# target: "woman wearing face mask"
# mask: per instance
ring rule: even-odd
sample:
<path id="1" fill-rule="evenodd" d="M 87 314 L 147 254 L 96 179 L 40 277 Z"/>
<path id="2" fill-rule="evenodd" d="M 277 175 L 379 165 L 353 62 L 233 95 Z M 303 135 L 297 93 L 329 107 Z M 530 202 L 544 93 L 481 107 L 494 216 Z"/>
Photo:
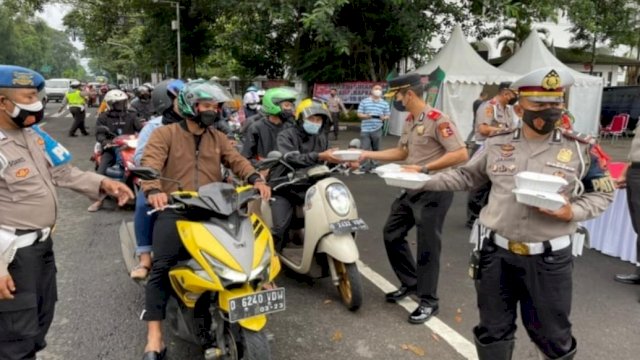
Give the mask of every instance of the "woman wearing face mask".
<path id="1" fill-rule="evenodd" d="M 284 154 L 296 151 L 300 153 L 287 155 L 287 163 L 295 168 L 307 168 L 324 162 L 339 163 L 340 161 L 332 156 L 334 149 L 328 149 L 328 140 L 326 134 L 322 131 L 323 127 L 329 125 L 330 114 L 325 106 L 320 102 L 310 99 L 304 99 L 296 109 L 296 125 L 282 131 L 277 138 L 277 150 Z M 274 237 L 276 249 L 281 249 L 286 242 L 285 236 L 290 225 L 294 207 L 304 202 L 305 193 L 310 185 L 304 183 L 294 186 L 289 186 L 281 191 L 274 194 L 275 201 L 271 205 L 273 220 L 272 232 Z M 269 178 L 273 179 L 283 177 L 288 170 L 283 167 L 277 166 L 270 170 Z"/>

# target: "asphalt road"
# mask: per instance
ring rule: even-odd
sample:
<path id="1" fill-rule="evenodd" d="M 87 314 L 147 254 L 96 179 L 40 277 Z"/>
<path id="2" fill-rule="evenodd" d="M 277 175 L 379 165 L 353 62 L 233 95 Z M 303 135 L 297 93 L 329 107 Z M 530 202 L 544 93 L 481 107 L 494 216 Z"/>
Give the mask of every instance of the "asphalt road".
<path id="1" fill-rule="evenodd" d="M 143 288 L 130 281 L 121 259 L 117 228 L 123 219 L 130 220 L 133 212 L 121 210 L 104 210 L 93 214 L 85 211 L 91 202 L 82 196 L 61 188 L 57 231 L 54 238 L 58 270 L 59 298 L 55 320 L 48 337 L 49 346 L 40 354 L 44 360 L 107 359 L 140 359 L 145 342 L 145 323 L 138 319 L 144 300 Z M 269 317 L 268 331 L 273 334 L 272 351 L 275 359 L 446 359 L 466 359 L 438 333 L 422 325 L 410 325 L 407 321 L 408 311 L 399 306 L 385 303 L 380 284 L 363 279 L 365 296 L 362 308 L 356 313 L 349 312 L 341 304 L 335 288 L 326 278 L 312 283 L 292 279 L 283 273 L 276 282 L 287 290 L 287 310 Z M 639 287 L 621 285 L 612 280 L 614 273 L 632 271 L 632 265 L 588 249 L 575 263 L 572 318 L 575 335 L 579 342 L 579 359 L 638 359 L 640 352 L 640 320 Z M 478 320 L 473 282 L 466 276 L 469 247 L 467 239 L 469 231 L 463 226 L 465 213 L 465 194 L 458 193 L 445 223 L 439 296 L 441 300 L 438 319 L 465 338 L 468 345 L 472 340 L 471 329 Z M 370 230 L 360 233 L 358 241 L 362 261 L 392 284 L 398 284 L 388 264 L 382 242 L 382 229 L 392 201 L 399 189 L 387 187 L 376 175 L 348 176 L 343 179 L 355 196 L 361 216 L 370 226 Z M 67 131 L 72 119 L 66 114 L 59 118 L 48 118 L 44 128 L 72 152 L 77 167 L 91 169 L 90 157 L 94 140 L 92 136 L 68 138 Z M 171 359 L 198 359 L 198 349 L 167 335 Z M 533 347 L 521 325 L 518 334 L 515 359 L 536 359 Z M 397 138 L 387 137 L 384 141 L 385 146 L 393 146 Z M 90 116 L 87 122 L 93 134 L 95 117 Z M 49 104 L 47 114 L 57 110 L 57 104 Z M 338 144 L 346 145 L 346 135 Z M 415 244 L 415 231 L 409 237 Z"/>

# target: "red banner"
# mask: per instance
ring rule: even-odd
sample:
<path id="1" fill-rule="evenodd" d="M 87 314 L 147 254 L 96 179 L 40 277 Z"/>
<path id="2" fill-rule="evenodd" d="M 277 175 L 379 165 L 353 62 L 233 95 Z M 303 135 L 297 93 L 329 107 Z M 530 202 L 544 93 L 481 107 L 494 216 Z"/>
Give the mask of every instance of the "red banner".
<path id="1" fill-rule="evenodd" d="M 387 85 L 387 82 L 345 82 L 343 83 L 316 83 L 314 86 L 313 96 L 318 98 L 327 99 L 330 97 L 330 89 L 335 88 L 339 97 L 342 99 L 345 104 L 357 104 L 370 95 L 372 87 L 377 84 L 383 87 L 383 92 Z"/>

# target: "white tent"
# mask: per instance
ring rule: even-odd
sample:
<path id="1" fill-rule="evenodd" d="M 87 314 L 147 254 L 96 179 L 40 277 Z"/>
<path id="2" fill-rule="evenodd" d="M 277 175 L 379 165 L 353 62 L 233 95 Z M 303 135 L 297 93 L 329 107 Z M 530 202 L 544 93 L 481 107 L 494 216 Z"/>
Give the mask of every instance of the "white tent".
<path id="1" fill-rule="evenodd" d="M 575 71 L 564 64 L 553 55 L 546 47 L 536 31 L 532 31 L 519 50 L 500 67 L 500 69 L 521 75 L 525 74 L 537 69 L 548 66 L 562 68 L 569 71 L 575 77 L 575 83 L 569 91 L 568 108 L 575 118 L 574 130 L 590 134 L 598 134 L 603 88 L 603 78 L 592 76 Z"/>
<path id="2" fill-rule="evenodd" d="M 499 69 L 489 64 L 477 54 L 471 45 L 467 42 L 460 26 L 456 26 L 452 33 L 448 42 L 434 57 L 430 62 L 415 70 L 418 74 L 425 75 L 429 74 L 439 67 L 445 72 L 445 79 L 440 92 L 436 106 L 452 118 L 464 139 L 471 132 L 474 115 L 472 109 L 472 104 L 478 97 L 485 85 L 498 84 L 502 82 L 515 80 L 518 76 Z M 390 133 L 397 135 L 401 134 L 403 121 L 407 114 L 394 112 L 390 126 Z"/>

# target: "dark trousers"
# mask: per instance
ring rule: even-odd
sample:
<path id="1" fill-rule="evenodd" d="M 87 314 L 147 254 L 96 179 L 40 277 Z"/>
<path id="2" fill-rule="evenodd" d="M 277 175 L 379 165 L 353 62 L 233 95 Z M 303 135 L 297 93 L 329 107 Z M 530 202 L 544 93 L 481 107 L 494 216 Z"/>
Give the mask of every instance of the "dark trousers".
<path id="1" fill-rule="evenodd" d="M 13 300 L 0 300 L 0 360 L 31 360 L 35 359 L 36 352 L 46 348 L 45 338 L 54 316 L 55 304 L 57 300 L 56 270 L 51 237 L 45 241 L 18 250 L 15 257 L 8 269 L 17 289 Z"/>
<path id="2" fill-rule="evenodd" d="M 100 162 L 98 167 L 97 172 L 98 173 L 102 175 L 106 175 L 106 169 L 115 164 L 116 156 L 115 152 L 115 148 L 106 148 L 108 149 L 104 149 L 102 153 L 100 158 Z"/>
<path id="3" fill-rule="evenodd" d="M 71 128 L 69 132 L 70 135 L 74 135 L 79 128 L 82 134 L 87 135 L 88 133 L 85 127 L 86 112 L 78 107 L 70 107 L 69 110 L 73 117 L 74 121 Z"/>
<path id="4" fill-rule="evenodd" d="M 487 183 L 478 188 L 471 190 L 468 195 L 467 202 L 467 225 L 472 225 L 479 216 L 480 212 L 484 206 L 486 206 L 488 202 L 489 195 L 491 188 L 491 182 L 487 182 Z"/>
<path id="5" fill-rule="evenodd" d="M 305 192 L 299 191 L 293 191 L 289 193 L 278 193 L 273 196 L 274 200 L 271 205 L 273 224 L 271 231 L 273 235 L 276 251 L 281 251 L 285 246 L 289 240 L 288 237 L 289 231 L 296 207 L 303 204 Z"/>
<path id="6" fill-rule="evenodd" d="M 640 164 L 632 165 L 627 169 L 627 201 L 633 228 L 637 235 L 637 264 L 640 264 Z M 640 267 L 636 267 L 639 274 L 640 274 Z"/>
<path id="7" fill-rule="evenodd" d="M 519 302 L 523 323 L 530 338 L 544 354 L 553 359 L 559 358 L 572 351 L 573 341 L 569 317 L 571 309 L 573 259 L 570 246 L 564 249 L 544 255 L 522 256 L 496 246 L 490 242 L 483 247 L 480 259 L 480 279 L 475 281 L 480 319 L 480 323 L 474 330 L 478 341 L 485 345 L 503 341 L 513 340 L 516 329 L 517 307 Z"/>
<path id="8" fill-rule="evenodd" d="M 145 295 L 145 310 L 141 319 L 148 321 L 161 320 L 165 319 L 167 303 L 172 290 L 168 274 L 170 269 L 180 260 L 186 259 L 190 256 L 182 244 L 176 225 L 176 221 L 186 219 L 172 210 L 165 210 L 159 214 L 154 226 L 153 233 L 153 242 L 152 247 L 154 256 L 153 261 L 152 268 L 146 288 Z"/>
<path id="9" fill-rule="evenodd" d="M 338 139 L 339 127 L 340 113 L 338 112 L 333 112 L 332 111 L 331 116 L 333 131 L 336 141 Z"/>
<path id="10" fill-rule="evenodd" d="M 388 258 L 393 269 L 402 285 L 412 287 L 417 285 L 417 292 L 421 305 L 434 306 L 438 304 L 437 288 L 439 275 L 442 231 L 444 220 L 453 199 L 453 192 L 424 192 L 413 194 L 405 192 L 393 202 L 391 212 L 385 225 L 383 235 Z M 413 256 L 405 236 L 414 225 L 417 227 L 417 257 Z"/>

